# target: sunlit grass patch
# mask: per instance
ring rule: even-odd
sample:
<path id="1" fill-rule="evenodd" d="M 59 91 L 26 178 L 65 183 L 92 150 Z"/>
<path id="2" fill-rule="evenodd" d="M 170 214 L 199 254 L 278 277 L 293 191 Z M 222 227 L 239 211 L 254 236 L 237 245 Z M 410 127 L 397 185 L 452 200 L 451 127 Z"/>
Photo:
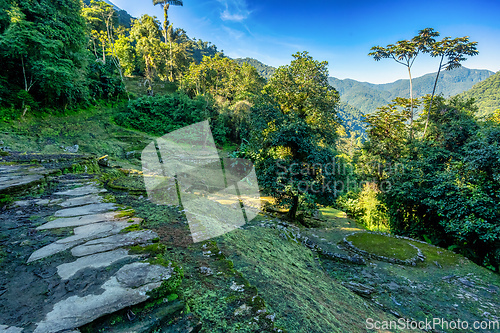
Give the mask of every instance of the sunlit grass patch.
<path id="1" fill-rule="evenodd" d="M 357 248 L 361 250 L 366 251 L 375 255 L 389 258 L 393 258 L 401 260 L 413 259 L 418 253 L 417 249 L 409 245 L 409 241 L 404 239 L 400 239 L 380 234 L 364 233 L 356 233 L 345 238 L 349 241 Z"/>

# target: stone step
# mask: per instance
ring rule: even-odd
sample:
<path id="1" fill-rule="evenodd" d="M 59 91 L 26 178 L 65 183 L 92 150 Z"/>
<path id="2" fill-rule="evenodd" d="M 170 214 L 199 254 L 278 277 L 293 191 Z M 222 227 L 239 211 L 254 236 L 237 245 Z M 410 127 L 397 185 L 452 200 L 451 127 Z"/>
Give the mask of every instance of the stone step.
<path id="1" fill-rule="evenodd" d="M 45 177 L 41 175 L 27 175 L 19 178 L 3 181 L 0 182 L 0 192 L 5 192 L 5 190 L 12 191 L 17 190 L 17 189 L 27 185 L 34 184 L 39 182 Z"/>
<path id="2" fill-rule="evenodd" d="M 0 333 L 19 333 L 23 331 L 23 329 L 22 328 L 14 327 L 15 326 L 0 325 Z"/>
<path id="3" fill-rule="evenodd" d="M 62 218 L 58 218 L 54 220 L 48 222 L 36 228 L 38 230 L 51 229 L 58 228 L 73 227 L 91 224 L 101 222 L 114 220 L 118 212 L 106 212 L 108 213 L 92 214 L 87 215 L 72 217 Z"/>
<path id="4" fill-rule="evenodd" d="M 90 194 L 81 197 L 77 197 L 65 200 L 65 201 L 59 204 L 61 206 L 66 208 L 80 206 L 91 204 L 103 203 L 103 199 L 101 196 L 94 194 Z"/>
<path id="5" fill-rule="evenodd" d="M 80 270 L 87 268 L 95 268 L 106 267 L 114 263 L 126 258 L 137 258 L 141 256 L 135 255 L 128 255 L 128 249 L 119 249 L 113 251 L 105 252 L 82 257 L 73 262 L 62 264 L 57 267 L 58 274 L 64 281 L 69 279 Z"/>
<path id="6" fill-rule="evenodd" d="M 95 204 L 91 204 L 70 208 L 63 209 L 56 212 L 54 214 L 55 217 L 71 217 L 87 215 L 92 215 L 110 211 L 115 210 L 119 207 L 113 203 L 97 203 Z"/>
<path id="7" fill-rule="evenodd" d="M 43 247 L 32 253 L 27 262 L 32 262 L 58 253 L 82 244 L 91 240 L 98 238 L 108 237 L 109 236 L 118 233 L 125 228 L 139 222 L 134 222 L 130 223 L 122 220 L 123 221 L 104 222 L 86 225 L 75 228 L 73 236 L 67 237 Z"/>
<path id="8" fill-rule="evenodd" d="M 95 193 L 100 193 L 107 192 L 107 190 L 100 188 L 99 188 L 92 184 L 88 185 L 87 185 L 64 191 L 56 192 L 55 191 L 54 195 L 78 196 L 82 196 Z"/>
<path id="9" fill-rule="evenodd" d="M 102 252 L 113 250 L 120 247 L 132 246 L 140 244 L 145 244 L 150 243 L 159 236 L 152 230 L 140 230 L 138 231 L 134 231 L 127 233 L 113 235 L 108 237 L 91 240 L 86 243 L 73 248 L 71 251 L 72 255 L 76 257 L 80 257 Z"/>
<path id="10" fill-rule="evenodd" d="M 64 201 L 64 199 L 59 198 L 57 199 L 42 199 L 22 200 L 16 201 L 13 203 L 13 207 L 26 207 L 32 205 L 45 206 L 49 206 L 58 205 Z"/>
<path id="11" fill-rule="evenodd" d="M 148 263 L 140 262 L 126 265 L 121 268 L 118 272 L 102 285 L 104 292 L 96 295 L 92 294 L 81 297 L 79 296 L 72 296 L 55 304 L 52 311 L 47 314 L 44 320 L 38 323 L 34 333 L 59 332 L 76 328 L 91 322 L 100 317 L 107 314 L 113 313 L 124 308 L 146 301 L 150 297 L 145 293 L 159 287 L 163 281 L 170 279 L 174 273 L 172 267 L 166 267 L 158 265 L 152 265 Z"/>

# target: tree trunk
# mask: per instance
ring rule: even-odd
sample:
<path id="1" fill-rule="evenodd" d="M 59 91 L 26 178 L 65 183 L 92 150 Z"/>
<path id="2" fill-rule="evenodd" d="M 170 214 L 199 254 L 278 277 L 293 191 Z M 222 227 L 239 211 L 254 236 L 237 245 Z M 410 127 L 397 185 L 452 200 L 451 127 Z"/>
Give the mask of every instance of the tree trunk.
<path id="1" fill-rule="evenodd" d="M 164 37 L 164 41 L 166 45 L 167 43 L 167 36 L 168 20 L 168 11 L 170 4 L 169 5 L 168 3 L 163 6 L 164 12 L 164 27 L 163 25 L 164 31 L 163 30 Z"/>
<path id="2" fill-rule="evenodd" d="M 412 79 L 410 67 L 408 65 L 408 69 L 410 81 L 410 140 L 414 139 L 413 138 L 413 118 L 414 114 L 413 107 L 413 96 Z"/>
<path id="3" fill-rule="evenodd" d="M 103 59 L 103 64 L 106 64 L 105 49 L 105 43 L 103 40 L 102 45 L 103 53 L 103 57 L 102 61 Z"/>
<path id="4" fill-rule="evenodd" d="M 173 74 L 173 67 L 172 50 L 172 44 L 170 40 L 169 41 L 169 50 L 170 66 L 170 81 L 172 82 L 174 81 Z"/>
<path id="5" fill-rule="evenodd" d="M 298 209 L 299 203 L 299 197 L 296 195 L 292 197 L 292 206 L 289 211 L 289 216 L 292 221 L 294 221 L 295 220 Z"/>
<path id="6" fill-rule="evenodd" d="M 442 67 L 442 63 L 444 58 L 444 54 L 441 59 L 437 74 L 434 85 L 431 97 L 430 105 L 429 106 L 428 111 L 425 128 L 424 129 L 423 138 L 422 136 L 423 140 L 425 137 L 429 122 L 431 109 L 433 104 L 433 97 L 434 97 L 437 84 L 440 73 Z"/>

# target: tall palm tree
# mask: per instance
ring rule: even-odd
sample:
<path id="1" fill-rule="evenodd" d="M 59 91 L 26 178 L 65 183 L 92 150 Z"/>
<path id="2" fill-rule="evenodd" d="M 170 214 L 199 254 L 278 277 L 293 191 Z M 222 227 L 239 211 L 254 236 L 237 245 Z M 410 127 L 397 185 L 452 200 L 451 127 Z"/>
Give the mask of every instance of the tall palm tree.
<path id="1" fill-rule="evenodd" d="M 163 26 L 164 42 L 167 43 L 167 32 L 169 24 L 168 19 L 168 10 L 171 4 L 172 5 L 179 6 L 183 6 L 183 1 L 181 0 L 151 0 L 153 1 L 153 5 L 158 5 L 159 3 L 162 7 L 164 11 L 164 22 Z"/>
<path id="2" fill-rule="evenodd" d="M 171 4 L 172 5 L 179 6 L 183 6 L 183 1 L 181 0 L 151 0 L 153 1 L 153 5 L 157 5 L 159 4 L 163 7 L 164 13 L 163 35 L 165 44 L 169 44 L 170 64 L 170 78 L 172 79 L 173 66 L 172 63 L 172 47 L 171 38 L 168 38 L 169 23 L 168 20 L 168 10 Z"/>

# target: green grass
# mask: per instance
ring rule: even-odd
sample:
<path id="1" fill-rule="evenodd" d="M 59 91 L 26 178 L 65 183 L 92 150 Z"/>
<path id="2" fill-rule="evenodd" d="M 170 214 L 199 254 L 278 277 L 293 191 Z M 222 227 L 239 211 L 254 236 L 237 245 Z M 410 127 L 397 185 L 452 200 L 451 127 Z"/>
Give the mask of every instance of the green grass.
<path id="1" fill-rule="evenodd" d="M 121 230 L 120 233 L 126 233 L 134 231 L 138 231 L 144 229 L 139 225 L 141 224 L 133 224 Z"/>
<path id="2" fill-rule="evenodd" d="M 354 246 L 361 250 L 363 250 L 378 256 L 383 256 L 389 258 L 395 258 L 401 260 L 411 259 L 417 255 L 417 250 L 411 246 L 407 240 L 394 238 L 389 236 L 369 233 L 357 233 L 346 237 L 347 240 L 352 242 Z"/>
<path id="3" fill-rule="evenodd" d="M 92 154 L 98 157 L 109 155 L 111 160 L 118 160 L 122 166 L 127 167 L 135 166 L 140 162 L 127 160 L 125 153 L 131 151 L 141 151 L 153 139 L 148 135 L 137 131 L 125 129 L 115 124 L 113 118 L 120 104 L 101 104 L 84 109 L 80 109 L 76 111 L 69 111 L 64 114 L 54 112 L 53 114 L 44 113 L 34 114 L 28 114 L 23 118 L 0 124 L 0 139 L 14 151 L 27 152 L 34 152 L 42 154 L 63 154 L 67 153 L 61 146 L 66 147 L 79 145 L 78 154 Z"/>
<path id="4" fill-rule="evenodd" d="M 276 313 L 276 324 L 290 332 L 345 332 L 347 328 L 352 332 L 359 332 L 364 331 L 364 319 L 369 317 L 390 320 L 390 316 L 375 307 L 370 306 L 360 297 L 351 293 L 328 276 L 322 269 L 314 258 L 315 254 L 301 244 L 286 240 L 279 236 L 279 231 L 261 228 L 253 228 L 246 230 L 238 230 L 224 235 L 220 242 L 222 251 L 234 262 L 234 268 L 240 272 L 248 279 L 250 283 L 258 288 L 259 294 L 266 302 L 269 313 Z"/>
<path id="5" fill-rule="evenodd" d="M 320 210 L 324 217 L 328 219 L 337 218 L 345 218 L 345 213 L 341 211 L 331 207 L 324 207 L 320 209 Z"/>
<path id="6" fill-rule="evenodd" d="M 418 247 L 423 253 L 426 257 L 426 259 L 422 265 L 427 266 L 434 266 L 436 262 L 443 267 L 449 267 L 456 266 L 459 262 L 462 256 L 454 253 L 446 249 L 419 242 L 411 241 L 408 242 Z"/>
<path id="7" fill-rule="evenodd" d="M 128 92 L 131 94 L 131 98 L 138 97 L 147 96 L 147 85 L 144 85 L 145 80 L 143 77 L 135 76 L 128 76 L 124 78 L 125 84 Z M 153 90 L 155 95 L 163 95 L 175 92 L 177 90 L 177 86 L 175 83 L 167 82 L 157 82 L 153 84 Z"/>
<path id="8" fill-rule="evenodd" d="M 133 176 L 131 175 L 127 177 L 120 177 L 113 179 L 109 180 L 108 184 L 111 188 L 121 190 L 128 191 L 141 192 L 145 192 L 146 190 L 143 177 L 142 175 L 138 176 L 138 175 Z"/>
<path id="9" fill-rule="evenodd" d="M 132 246 L 129 251 L 129 254 L 148 254 L 154 256 L 164 253 L 166 249 L 166 245 L 159 243 L 155 243 L 150 245 L 142 246 L 138 245 L 136 246 Z"/>

